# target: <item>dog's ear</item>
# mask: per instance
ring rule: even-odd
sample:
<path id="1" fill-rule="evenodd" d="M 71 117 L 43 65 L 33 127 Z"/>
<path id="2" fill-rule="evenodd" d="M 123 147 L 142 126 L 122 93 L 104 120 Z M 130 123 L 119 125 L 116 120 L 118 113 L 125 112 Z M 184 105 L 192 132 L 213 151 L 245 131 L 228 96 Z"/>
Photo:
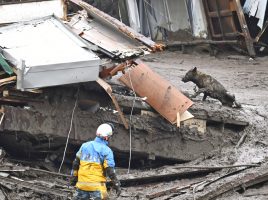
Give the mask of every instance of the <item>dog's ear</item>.
<path id="1" fill-rule="evenodd" d="M 192 71 L 195 72 L 197 72 L 197 67 L 194 67 Z"/>

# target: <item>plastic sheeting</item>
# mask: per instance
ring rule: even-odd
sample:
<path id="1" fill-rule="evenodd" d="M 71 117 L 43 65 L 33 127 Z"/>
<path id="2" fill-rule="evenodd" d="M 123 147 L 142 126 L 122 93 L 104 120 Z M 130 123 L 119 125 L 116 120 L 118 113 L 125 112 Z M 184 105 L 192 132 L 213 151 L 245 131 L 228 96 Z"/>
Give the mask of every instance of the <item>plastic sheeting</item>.
<path id="1" fill-rule="evenodd" d="M 127 5 L 129 21 L 130 27 L 134 29 L 135 31 L 139 32 L 141 31 L 140 22 L 139 16 L 138 7 L 136 0 L 129 0 L 125 2 L 127 3 Z"/>
<path id="2" fill-rule="evenodd" d="M 263 27 L 265 14 L 267 6 L 267 2 L 268 0 L 246 0 L 245 5 L 244 3 L 243 9 L 244 13 L 248 14 L 249 16 L 253 16 L 259 19 L 258 23 L 257 25 L 262 29 Z"/>
<path id="3" fill-rule="evenodd" d="M 206 19 L 205 13 L 202 1 L 198 0 L 186 0 L 187 9 L 189 14 L 189 17 L 192 29 L 193 36 L 203 38 L 207 38 L 208 35 Z"/>
<path id="4" fill-rule="evenodd" d="M 163 28 L 166 30 L 173 32 L 180 30 L 190 29 L 190 25 L 187 11 L 186 6 L 184 1 L 168 0 L 153 0 L 149 2 L 149 1 L 145 0 L 146 4 L 148 18 L 150 25 L 151 32 L 153 36 L 153 38 L 155 38 L 157 34 L 158 28 Z"/>
<path id="5" fill-rule="evenodd" d="M 138 21 L 140 24 L 140 32 L 146 36 L 149 36 L 153 39 L 158 39 L 160 34 L 164 40 L 166 36 L 166 30 L 171 32 L 175 32 L 181 30 L 192 30 L 194 36 L 206 38 L 207 36 L 207 29 L 206 20 L 201 0 L 154 0 L 132 0 L 126 2 L 130 11 L 129 12 L 129 20 L 134 22 L 129 25 L 137 31 Z M 138 9 L 139 16 L 136 15 L 134 10 Z M 136 4 L 138 6 L 136 9 Z"/>

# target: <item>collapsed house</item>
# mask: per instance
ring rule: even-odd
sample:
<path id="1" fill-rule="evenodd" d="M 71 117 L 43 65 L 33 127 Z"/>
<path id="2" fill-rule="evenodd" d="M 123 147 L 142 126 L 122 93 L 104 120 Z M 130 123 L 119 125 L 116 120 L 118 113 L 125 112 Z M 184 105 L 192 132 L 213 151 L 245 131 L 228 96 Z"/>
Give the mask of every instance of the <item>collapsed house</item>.
<path id="1" fill-rule="evenodd" d="M 119 9 L 118 13 L 123 13 L 120 15 L 114 15 L 119 19 L 137 31 L 155 40 L 161 40 L 166 41 L 168 47 L 184 48 L 182 46 L 190 46 L 198 44 L 209 44 L 213 47 L 216 44 L 227 44 L 240 53 L 247 54 L 253 57 L 257 54 L 264 52 L 267 45 L 267 21 L 268 17 L 267 12 L 267 1 L 235 0 L 228 0 L 216 1 L 206 0 L 200 1 L 189 0 L 181 1 L 171 0 L 163 1 L 157 0 L 149 1 L 151 0 L 142 1 L 135 0 L 131 1 L 124 1 L 108 5 Z M 104 2 L 103 6 L 96 4 L 100 9 L 109 10 Z"/>
<path id="2" fill-rule="evenodd" d="M 140 28 L 136 28 L 139 20 L 136 13 L 129 13 L 134 24 L 131 28 L 83 1 L 71 1 L 85 10 L 72 16 L 68 22 L 64 22 L 50 12 L 39 18 L 0 27 L 1 79 L 1 92 L 0 145 L 12 155 L 43 159 L 58 163 L 62 160 L 65 145 L 68 145 L 66 163 L 70 162 L 81 143 L 95 137 L 95 131 L 99 124 L 109 121 L 115 124 L 116 133 L 110 142 L 110 146 L 115 152 L 119 166 L 126 167 L 131 154 L 132 158 L 131 168 L 157 165 L 161 163 L 180 163 L 192 161 L 203 156 L 208 156 L 212 151 L 233 145 L 233 141 L 240 141 L 240 134 L 249 124 L 246 114 L 238 109 L 233 109 L 209 102 L 191 101 L 188 94 L 181 92 L 142 61 L 142 55 L 164 50 L 164 45 L 156 43 L 138 32 Z M 169 180 L 202 174 L 205 175 L 223 168 L 215 168 L 187 171 L 179 170 L 174 167 L 167 168 L 157 175 L 147 176 L 143 174 L 132 178 L 121 176 L 122 184 L 128 186 L 138 183 L 146 184 L 163 180 Z M 71 190 L 59 184 L 67 185 L 66 181 L 58 180 L 57 189 L 48 189 L 44 187 L 35 187 L 27 182 L 22 182 L 5 177 L 0 182 L 2 184 L 21 185 L 21 187 L 31 189 L 43 194 L 45 190 L 49 194 L 65 198 L 69 197 Z M 182 188 L 175 187 L 164 191 L 156 191 L 146 196 L 150 199 L 157 198 L 173 191 L 190 196 L 192 187 L 204 187 L 220 178 L 215 175 L 210 182 L 203 182 L 198 179 Z M 236 188 L 240 188 L 244 183 L 250 185 L 251 181 L 260 182 L 262 177 L 266 178 L 267 174 L 265 170 L 262 174 L 247 179 L 247 174 L 242 179 L 242 183 L 234 182 Z M 164 1 L 165 7 L 161 6 L 163 2 L 155 1 L 152 5 L 160 7 L 168 11 L 175 6 L 182 2 Z M 184 13 L 189 13 L 189 7 L 196 6 L 202 11 L 201 1 L 186 1 Z M 205 28 L 188 25 L 198 35 L 206 36 L 208 32 Z M 29 168 L 4 166 L 1 170 L 8 172 L 18 170 L 25 172 Z M 214 197 L 221 193 L 212 189 L 198 199 L 204 199 L 208 196 Z M 192 19 L 191 23 L 196 25 L 199 18 L 198 12 L 192 12 Z M 126 1 L 128 7 L 136 8 L 136 1 Z M 215 26 L 221 30 L 226 30 L 211 18 Z M 256 165 L 243 166 L 251 176 L 249 167 L 258 167 Z M 168 27 L 177 31 L 180 24 Z M 215 17 L 219 11 L 212 10 L 211 16 Z M 46 172 L 35 169 L 37 176 Z M 222 193 L 231 189 L 226 184 Z M 225 39 L 225 32 L 218 38 Z M 174 20 L 179 16 L 171 14 Z M 134 196 L 125 196 L 126 200 Z M 190 189 L 186 194 L 184 189 Z M 11 20 L 4 23 L 15 22 Z M 238 12 L 232 9 L 232 13 Z M 42 167 L 48 169 L 47 165 Z"/>
<path id="3" fill-rule="evenodd" d="M 210 137 L 209 141 L 202 139 L 209 128 L 208 122 L 224 128 L 225 124 L 229 124 L 239 127 L 246 127 L 248 122 L 241 118 L 239 112 L 217 108 L 204 108 L 197 104 L 192 106 L 192 102 L 168 82 L 154 72 L 147 66 L 139 60 L 134 60 L 139 56 L 164 49 L 162 45 L 156 43 L 131 29 L 122 23 L 84 2 L 75 2 L 87 11 L 73 16 L 68 24 L 63 24 L 58 18 L 51 16 L 7 26 L 0 29 L 1 49 L 2 60 L 6 62 L 3 74 L 7 73 L 14 76 L 2 79 L 3 91 L 3 116 L 1 124 L 4 139 L 0 143 L 9 150 L 10 138 L 16 139 L 19 132 L 27 142 L 31 141 L 32 145 L 24 149 L 27 153 L 39 152 L 53 152 L 60 156 L 66 137 L 70 135 L 70 143 L 74 147 L 82 142 L 94 137 L 96 127 L 101 123 L 107 121 L 117 124 L 116 128 L 118 133 L 111 142 L 111 147 L 127 158 L 130 147 L 134 157 L 153 160 L 162 159 L 173 161 L 188 161 L 196 158 L 205 152 L 209 152 L 215 148 L 214 144 L 220 143 L 219 138 Z M 123 85 L 118 84 L 112 80 L 107 82 L 99 78 L 109 78 L 121 71 L 125 74 L 118 79 Z M 189 130 L 193 131 L 194 139 L 186 139 Z M 195 119 L 180 127 L 181 122 L 194 117 Z M 132 132 L 132 137 L 129 133 L 130 128 Z M 137 94 L 142 98 L 136 98 Z M 25 140 L 21 145 L 25 146 Z M 97 84 L 91 82 L 96 80 Z M 73 124 L 74 128 L 69 129 Z"/>

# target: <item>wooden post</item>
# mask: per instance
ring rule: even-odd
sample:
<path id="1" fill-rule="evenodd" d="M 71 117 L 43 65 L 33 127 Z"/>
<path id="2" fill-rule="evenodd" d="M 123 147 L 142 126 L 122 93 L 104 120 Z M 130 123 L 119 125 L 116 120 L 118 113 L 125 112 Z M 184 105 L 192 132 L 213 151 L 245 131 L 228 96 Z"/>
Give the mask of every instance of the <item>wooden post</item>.
<path id="1" fill-rule="evenodd" d="M 241 8 L 240 0 L 234 0 L 234 3 L 235 7 L 238 17 L 241 27 L 243 34 L 245 38 L 245 40 L 249 55 L 253 57 L 257 56 L 256 55 L 254 47 L 252 38 L 251 38 L 247 24 L 245 18 L 242 7 Z"/>
<path id="2" fill-rule="evenodd" d="M 66 21 L 68 20 L 67 15 L 68 6 L 67 5 L 67 0 L 61 0 L 61 1 L 63 8 L 63 20 Z"/>

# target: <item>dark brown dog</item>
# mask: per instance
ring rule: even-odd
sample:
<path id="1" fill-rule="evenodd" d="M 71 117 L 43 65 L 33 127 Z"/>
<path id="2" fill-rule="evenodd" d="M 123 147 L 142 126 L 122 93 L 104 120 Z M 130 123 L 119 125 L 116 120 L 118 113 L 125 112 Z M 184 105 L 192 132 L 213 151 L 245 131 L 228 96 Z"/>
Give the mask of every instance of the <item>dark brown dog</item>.
<path id="1" fill-rule="evenodd" d="M 224 105 L 231 107 L 236 107 L 240 109 L 241 105 L 235 101 L 235 96 L 229 93 L 228 92 L 221 83 L 220 83 L 215 79 L 209 75 L 203 73 L 197 70 L 197 68 L 195 67 L 187 72 L 185 76 L 182 79 L 183 82 L 187 82 L 191 81 L 197 85 L 199 89 L 198 90 L 192 97 L 194 98 L 195 97 L 201 93 L 205 94 L 204 95 L 202 100 L 204 101 L 209 95 L 212 98 L 217 99 Z"/>

